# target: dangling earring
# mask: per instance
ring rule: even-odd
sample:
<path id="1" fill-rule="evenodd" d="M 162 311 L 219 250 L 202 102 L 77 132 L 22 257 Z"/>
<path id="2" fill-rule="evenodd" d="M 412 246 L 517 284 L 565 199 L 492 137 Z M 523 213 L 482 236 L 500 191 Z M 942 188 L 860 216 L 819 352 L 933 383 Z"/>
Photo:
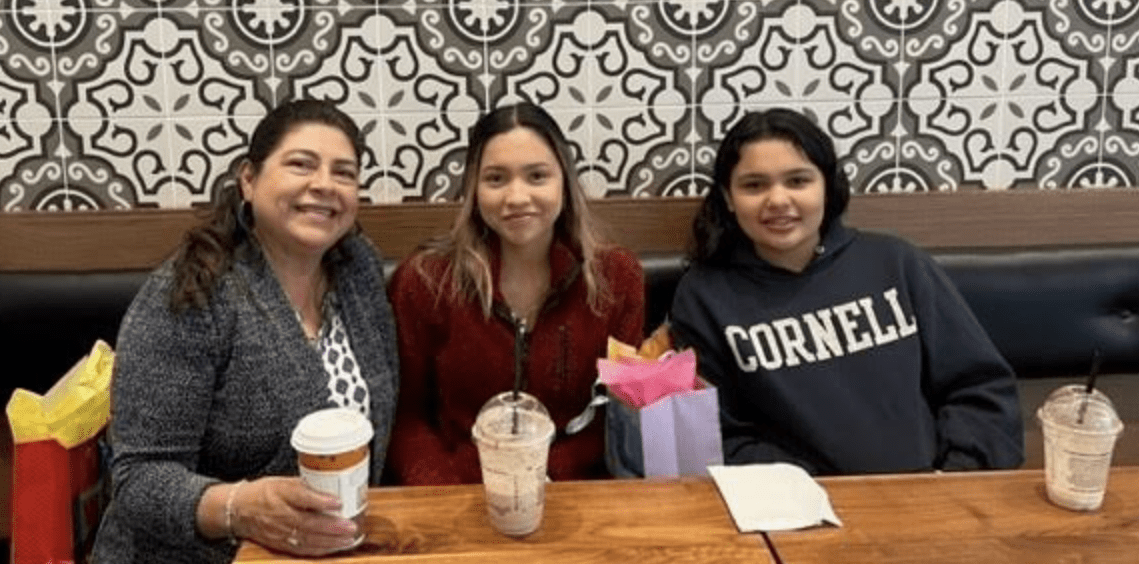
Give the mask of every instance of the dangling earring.
<path id="1" fill-rule="evenodd" d="M 251 235 L 252 232 L 253 218 L 251 202 L 243 199 L 238 200 L 235 216 L 236 216 L 236 222 L 240 230 Z"/>

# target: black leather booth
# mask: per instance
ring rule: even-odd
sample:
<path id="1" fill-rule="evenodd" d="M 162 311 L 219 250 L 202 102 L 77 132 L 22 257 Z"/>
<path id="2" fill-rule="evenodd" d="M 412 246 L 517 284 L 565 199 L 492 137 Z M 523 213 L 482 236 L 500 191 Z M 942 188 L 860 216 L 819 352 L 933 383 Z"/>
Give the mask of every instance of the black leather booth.
<path id="1" fill-rule="evenodd" d="M 1088 369 L 1094 348 L 1104 353 L 1104 373 L 1139 373 L 1139 247 L 1124 248 L 942 254 L 936 255 L 1002 353 L 1022 378 L 1080 376 Z M 136 271 L 117 272 L 65 273 L 0 272 L 0 351 L 3 399 L 17 386 L 43 393 L 100 338 L 114 346 L 119 321 L 147 273 Z M 648 254 L 641 256 L 646 278 L 647 331 L 665 319 L 673 291 L 685 265 L 680 254 Z"/>
<path id="2" fill-rule="evenodd" d="M 1068 249 L 1017 252 L 940 254 L 936 256 L 1022 381 L 1022 400 L 1027 418 L 1046 392 L 1062 382 L 1079 382 L 1089 368 L 1094 348 L 1104 353 L 1103 373 L 1105 390 L 1117 403 L 1127 419 L 1139 423 L 1139 247 L 1097 249 Z M 14 387 L 23 387 L 42 394 L 100 338 L 114 346 L 119 321 L 147 273 L 129 272 L 63 273 L 0 272 L 0 393 L 5 402 Z M 641 256 L 646 278 L 647 330 L 654 328 L 664 319 L 685 263 L 680 254 L 648 254 Z M 1133 451 L 1139 464 L 1139 434 Z"/>
<path id="3" fill-rule="evenodd" d="M 1139 379 L 1139 247 L 1100 250 L 1037 251 L 994 255 L 952 254 L 937 257 L 999 349 L 1021 377 L 1032 377 L 1085 375 L 1089 369 L 1094 350 L 1098 348 L 1103 352 L 1105 373 L 1133 373 Z"/>
<path id="4" fill-rule="evenodd" d="M 113 346 L 121 318 L 146 277 L 146 272 L 129 272 L 55 273 L 0 272 L 0 360 L 0 372 L 4 375 L 0 390 L 5 401 L 16 386 L 42 394 L 85 354 L 89 352 L 96 339 L 103 339 Z"/>

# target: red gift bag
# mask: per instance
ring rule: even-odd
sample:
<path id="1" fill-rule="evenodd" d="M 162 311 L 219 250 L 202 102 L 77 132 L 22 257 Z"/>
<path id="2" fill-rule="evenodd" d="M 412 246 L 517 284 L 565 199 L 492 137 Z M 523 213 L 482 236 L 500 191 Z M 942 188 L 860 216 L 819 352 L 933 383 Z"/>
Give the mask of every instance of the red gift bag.
<path id="1" fill-rule="evenodd" d="M 68 450 L 55 440 L 43 440 L 15 445 L 13 462 L 12 539 L 12 564 L 75 564 L 86 560 L 81 556 L 89 553 L 107 495 L 105 478 L 101 470 L 99 447 L 103 435 L 101 434 Z"/>
<path id="2" fill-rule="evenodd" d="M 7 404 L 7 413 L 13 436 L 11 564 L 73 564 L 86 562 L 109 491 L 101 451 L 102 440 L 109 417 L 109 388 L 112 354 L 109 347 L 100 341 L 88 356 L 83 359 L 43 397 L 25 390 L 16 390 Z"/>

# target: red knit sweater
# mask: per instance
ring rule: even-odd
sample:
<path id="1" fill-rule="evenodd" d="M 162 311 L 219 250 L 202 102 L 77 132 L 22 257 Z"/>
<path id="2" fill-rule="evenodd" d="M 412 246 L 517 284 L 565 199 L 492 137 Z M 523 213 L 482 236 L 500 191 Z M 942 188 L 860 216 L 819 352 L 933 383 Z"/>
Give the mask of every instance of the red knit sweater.
<path id="1" fill-rule="evenodd" d="M 480 466 L 470 431 L 479 410 L 492 395 L 512 389 L 514 368 L 514 325 L 499 290 L 498 256 L 491 256 L 495 287 L 493 312 L 488 320 L 474 301 L 458 303 L 445 297 L 436 300 L 438 287 L 446 288 L 444 258 L 428 258 L 424 264 L 434 283 L 428 284 L 407 260 L 398 267 L 388 287 L 397 322 L 401 371 L 401 391 L 387 461 L 387 475 L 400 484 L 481 483 Z M 621 248 L 601 253 L 602 272 L 616 301 L 599 317 L 588 308 L 580 258 L 562 243 L 551 246 L 551 289 L 533 327 L 528 329 L 523 389 L 537 397 L 547 408 L 559 430 L 550 450 L 548 473 L 554 481 L 605 477 L 603 416 L 575 436 L 564 435 L 565 424 L 588 404 L 597 374 L 595 361 L 605 355 L 608 335 L 629 343 L 638 344 L 643 336 L 644 310 L 643 274 L 635 255 Z"/>

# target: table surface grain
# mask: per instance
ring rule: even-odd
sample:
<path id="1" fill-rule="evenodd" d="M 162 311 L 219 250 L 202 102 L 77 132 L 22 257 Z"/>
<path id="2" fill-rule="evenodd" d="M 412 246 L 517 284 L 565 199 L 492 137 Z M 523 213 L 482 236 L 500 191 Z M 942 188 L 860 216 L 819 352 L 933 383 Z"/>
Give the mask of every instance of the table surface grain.
<path id="1" fill-rule="evenodd" d="M 1060 508 L 1047 501 L 1041 470 L 884 475 L 819 478 L 843 524 L 765 534 L 739 534 L 712 480 L 705 479 L 566 482 L 548 484 L 545 519 L 539 532 L 521 540 L 495 533 L 486 516 L 481 485 L 371 489 L 367 537 L 361 548 L 335 556 L 312 560 L 294 559 L 246 541 L 240 549 L 236 564 L 315 562 L 350 564 L 395 562 L 526 563 L 711 563 L 748 562 L 766 564 L 873 563 L 989 564 L 994 563 L 1139 563 L 1139 467 L 1114 467 L 1103 507 L 1095 512 L 1075 512 Z"/>
<path id="2" fill-rule="evenodd" d="M 1139 563 L 1139 467 L 1113 467 L 1103 507 L 1095 512 L 1075 512 L 1060 508 L 1047 501 L 1042 470 L 823 478 L 819 480 L 827 491 L 843 526 L 768 533 L 780 561 L 786 564 L 847 563 L 931 563 L 935 564 L 1054 563 Z"/>
<path id="3" fill-rule="evenodd" d="M 739 534 L 713 482 L 706 479 L 676 480 L 617 480 L 549 483 L 542 527 L 534 534 L 522 539 L 507 538 L 493 530 L 486 515 L 482 485 L 374 488 L 369 492 L 367 536 L 361 547 L 343 554 L 311 561 L 324 563 L 347 564 L 398 562 L 521 563 L 533 564 L 558 563 L 617 562 L 627 564 L 652 563 L 775 563 L 761 534 Z M 240 548 L 235 564 L 258 564 L 306 562 L 267 550 L 248 541 Z"/>

